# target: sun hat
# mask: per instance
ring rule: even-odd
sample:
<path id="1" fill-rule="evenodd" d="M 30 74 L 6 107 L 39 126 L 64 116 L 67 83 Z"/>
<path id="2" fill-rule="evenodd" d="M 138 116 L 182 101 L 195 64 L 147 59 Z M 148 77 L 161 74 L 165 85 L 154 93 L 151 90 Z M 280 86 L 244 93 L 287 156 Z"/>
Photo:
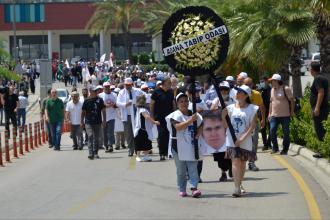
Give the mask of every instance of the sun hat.
<path id="1" fill-rule="evenodd" d="M 241 85 L 243 86 L 237 87 L 234 88 L 238 91 L 241 91 L 250 96 L 251 94 L 251 88 L 250 87 L 246 85 Z"/>

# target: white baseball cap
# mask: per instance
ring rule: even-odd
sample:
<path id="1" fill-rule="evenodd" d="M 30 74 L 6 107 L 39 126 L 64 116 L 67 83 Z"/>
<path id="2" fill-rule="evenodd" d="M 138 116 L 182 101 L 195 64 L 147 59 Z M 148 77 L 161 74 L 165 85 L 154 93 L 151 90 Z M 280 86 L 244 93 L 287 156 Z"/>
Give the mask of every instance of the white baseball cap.
<path id="1" fill-rule="evenodd" d="M 133 84 L 133 82 L 132 78 L 126 78 L 125 77 L 124 84 L 131 85 Z"/>
<path id="2" fill-rule="evenodd" d="M 158 86 L 159 85 L 163 82 L 159 81 L 157 81 L 156 85 Z"/>
<path id="3" fill-rule="evenodd" d="M 248 95 L 250 96 L 251 94 L 251 88 L 250 87 L 246 85 L 241 85 L 243 86 L 237 87 L 234 88 L 238 91 L 242 91 Z"/>
<path id="4" fill-rule="evenodd" d="M 278 74 L 273 74 L 273 76 L 268 80 L 270 81 L 274 80 L 279 81 L 281 81 L 281 76 Z"/>
<path id="5" fill-rule="evenodd" d="M 222 81 L 219 86 L 221 89 L 221 87 L 224 88 L 230 88 L 230 86 L 228 82 L 226 81 Z"/>
<path id="6" fill-rule="evenodd" d="M 233 76 L 227 76 L 226 79 L 226 81 L 235 81 Z"/>
<path id="7" fill-rule="evenodd" d="M 103 88 L 104 87 L 110 86 L 110 83 L 108 82 L 104 82 L 103 84 Z"/>
<path id="8" fill-rule="evenodd" d="M 181 92 L 176 96 L 176 102 L 178 102 L 178 100 L 182 97 L 189 97 L 187 95 Z"/>
<path id="9" fill-rule="evenodd" d="M 248 74 L 246 72 L 242 72 L 237 75 L 245 79 L 248 78 Z"/>
<path id="10" fill-rule="evenodd" d="M 115 93 L 119 93 L 120 92 L 120 88 L 115 88 L 114 91 Z"/>

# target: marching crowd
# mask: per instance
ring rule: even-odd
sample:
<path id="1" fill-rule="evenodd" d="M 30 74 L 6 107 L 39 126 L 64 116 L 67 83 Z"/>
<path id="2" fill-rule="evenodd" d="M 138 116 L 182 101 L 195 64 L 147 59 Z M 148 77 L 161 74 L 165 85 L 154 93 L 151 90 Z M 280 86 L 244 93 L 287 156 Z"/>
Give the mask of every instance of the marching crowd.
<path id="1" fill-rule="evenodd" d="M 152 141 L 157 138 L 160 160 L 164 161 L 168 158 L 173 158 L 175 162 L 179 195 L 183 197 L 187 196 L 187 180 L 190 183 L 193 197 L 200 197 L 201 193 L 198 187 L 198 183 L 202 182 L 201 175 L 203 164 L 202 160 L 203 156 L 212 155 L 221 171 L 220 181 L 226 181 L 229 177 L 234 179 L 234 188 L 233 197 L 240 197 L 245 191 L 242 184 L 247 162 L 249 170 L 255 171 L 259 170 L 256 163 L 257 158 L 258 136 L 260 129 L 262 136 L 263 146 L 262 150 L 271 149 L 271 154 L 287 155 L 290 144 L 290 118 L 295 115 L 295 101 L 290 88 L 284 85 L 280 74 L 274 74 L 270 77 L 263 75 L 257 87 L 247 73 L 242 72 L 235 77 L 229 75 L 225 81 L 213 85 L 209 82 L 199 83 L 191 86 L 189 77 L 185 77 L 182 82 L 173 74 L 160 72 L 156 70 L 146 73 L 137 67 L 112 70 L 106 66 L 94 67 L 87 65 L 76 64 L 70 69 L 73 88 L 71 94 L 72 100 L 65 105 L 57 96 L 56 89 L 48 90 L 48 96 L 41 103 L 41 115 L 46 120 L 49 139 L 49 147 L 59 152 L 61 145 L 61 132 L 63 121 L 71 124 L 71 135 L 74 150 L 82 150 L 84 145 L 88 145 L 89 155 L 90 160 L 99 159 L 99 150 L 104 148 L 106 153 L 110 153 L 116 150 L 128 148 L 128 156 L 132 157 L 136 153 L 136 161 L 141 162 L 151 161 Z M 315 78 L 312 88 L 311 97 L 311 104 L 314 110 L 315 127 L 320 139 L 324 138 L 324 129 L 321 124 L 328 114 L 328 104 L 327 100 L 328 84 L 320 74 L 319 65 L 312 64 L 312 74 Z M 280 124 L 283 130 L 283 142 L 281 152 L 277 140 L 277 131 Z M 221 94 L 226 104 L 226 108 L 222 107 L 214 86 L 218 86 Z M 230 121 L 237 139 L 234 143 L 229 131 L 227 117 Z M 195 94 L 197 112 L 193 113 L 192 98 Z M 76 87 L 79 77 L 84 86 L 79 92 Z M 58 77 L 54 71 L 54 77 L 66 81 L 65 77 Z M 193 129 L 196 124 L 197 130 Z M 196 141 L 198 148 L 196 152 Z"/>

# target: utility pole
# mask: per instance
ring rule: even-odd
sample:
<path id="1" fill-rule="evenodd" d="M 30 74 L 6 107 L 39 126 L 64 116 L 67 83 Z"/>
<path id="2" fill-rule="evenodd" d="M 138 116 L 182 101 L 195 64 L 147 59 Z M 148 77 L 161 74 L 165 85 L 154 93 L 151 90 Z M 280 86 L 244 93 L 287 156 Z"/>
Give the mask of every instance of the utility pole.
<path id="1" fill-rule="evenodd" d="M 17 61 L 17 56 L 18 52 L 17 43 L 16 28 L 16 0 L 14 0 L 13 3 L 13 20 L 12 24 L 13 26 L 14 40 L 13 38 L 14 42 L 14 52 L 13 50 L 15 63 L 16 65 Z"/>

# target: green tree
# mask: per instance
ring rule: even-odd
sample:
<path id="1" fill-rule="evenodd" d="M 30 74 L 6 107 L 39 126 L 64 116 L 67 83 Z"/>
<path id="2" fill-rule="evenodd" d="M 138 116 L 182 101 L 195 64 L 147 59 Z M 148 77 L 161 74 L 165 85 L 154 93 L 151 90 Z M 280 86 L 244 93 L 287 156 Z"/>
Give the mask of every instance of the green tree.
<path id="1" fill-rule="evenodd" d="M 330 80 L 330 0 L 312 0 L 311 3 L 312 8 L 314 13 L 314 18 L 317 25 L 317 36 L 320 42 L 320 51 L 321 61 L 322 71 L 325 76 Z"/>
<path id="2" fill-rule="evenodd" d="M 288 67 L 291 66 L 291 70 L 293 86 L 293 92 L 295 96 L 302 97 L 300 73 L 301 64 L 300 59 L 302 47 L 313 38 L 315 31 L 315 26 L 312 19 L 313 15 L 306 9 L 306 5 L 304 1 L 296 0 L 287 1 L 281 0 L 249 0 L 247 1 L 240 1 L 233 10 L 233 16 L 228 18 L 228 22 L 231 38 L 231 44 L 229 53 L 231 58 L 229 60 L 236 60 L 233 65 L 239 65 L 243 60 L 247 60 L 255 65 L 260 73 L 266 72 L 275 72 L 280 70 L 281 74 L 284 76 L 284 80 L 288 79 Z"/>
<path id="3" fill-rule="evenodd" d="M 87 24 L 86 28 L 90 31 L 91 35 L 97 35 L 102 31 L 106 32 L 111 30 L 113 28 L 117 29 L 117 34 L 122 32 L 123 36 L 124 46 L 128 54 L 128 59 L 131 59 L 132 55 L 132 47 L 130 33 L 130 27 L 133 21 L 138 21 L 145 3 L 143 0 L 133 0 L 129 1 L 125 0 L 107 0 L 104 2 L 96 3 L 96 9 L 93 15 Z"/>

